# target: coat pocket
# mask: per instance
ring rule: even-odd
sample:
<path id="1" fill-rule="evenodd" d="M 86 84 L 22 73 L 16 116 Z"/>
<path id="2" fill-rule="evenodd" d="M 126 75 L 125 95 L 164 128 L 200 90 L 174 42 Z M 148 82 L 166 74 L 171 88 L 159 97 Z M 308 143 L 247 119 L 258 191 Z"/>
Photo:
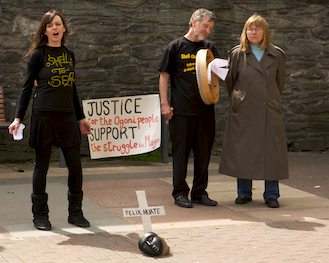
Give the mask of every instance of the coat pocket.
<path id="1" fill-rule="evenodd" d="M 231 99 L 232 111 L 235 113 L 239 112 L 244 104 L 246 99 L 246 94 L 245 90 L 233 90 L 232 93 Z"/>

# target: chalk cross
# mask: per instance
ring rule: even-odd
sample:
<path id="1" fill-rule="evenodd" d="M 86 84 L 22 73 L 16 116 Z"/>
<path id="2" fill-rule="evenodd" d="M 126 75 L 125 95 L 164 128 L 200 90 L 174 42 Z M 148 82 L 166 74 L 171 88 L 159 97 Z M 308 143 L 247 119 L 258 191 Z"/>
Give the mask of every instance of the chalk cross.
<path id="1" fill-rule="evenodd" d="M 140 216 L 142 219 L 143 226 L 144 228 L 144 232 L 152 232 L 151 216 L 154 216 L 165 215 L 165 211 L 163 206 L 157 206 L 149 207 L 148 204 L 145 192 L 144 190 L 140 191 L 136 191 L 139 207 L 137 208 L 125 208 L 123 209 L 123 213 L 124 217 L 135 217 Z"/>

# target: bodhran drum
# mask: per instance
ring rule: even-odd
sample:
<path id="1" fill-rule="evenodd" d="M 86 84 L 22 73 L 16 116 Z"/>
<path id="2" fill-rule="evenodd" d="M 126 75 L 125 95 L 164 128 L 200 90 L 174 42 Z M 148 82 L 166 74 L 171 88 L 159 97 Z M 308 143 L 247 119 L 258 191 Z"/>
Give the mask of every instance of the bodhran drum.
<path id="1" fill-rule="evenodd" d="M 208 83 L 208 79 L 207 72 L 208 65 L 214 58 L 212 51 L 209 49 L 201 49 L 197 52 L 196 59 L 196 74 L 198 87 L 200 95 L 204 103 L 209 105 L 218 103 L 219 99 L 219 83 L 218 76 L 212 72 L 211 73 L 211 84 Z"/>

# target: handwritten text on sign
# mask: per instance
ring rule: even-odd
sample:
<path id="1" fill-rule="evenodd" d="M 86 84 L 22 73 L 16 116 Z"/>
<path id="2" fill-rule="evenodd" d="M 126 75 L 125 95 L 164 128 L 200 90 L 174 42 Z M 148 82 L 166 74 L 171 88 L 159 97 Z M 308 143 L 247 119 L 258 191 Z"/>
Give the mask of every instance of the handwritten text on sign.
<path id="1" fill-rule="evenodd" d="M 153 207 L 143 208 L 124 208 L 123 211 L 124 217 L 128 217 L 143 216 L 150 216 L 165 215 L 165 211 L 163 206 L 158 206 L 160 207 Z"/>
<path id="2" fill-rule="evenodd" d="M 149 95 L 122 97 L 101 99 L 83 100 L 83 105 L 84 113 L 91 125 L 91 133 L 88 137 L 91 159 L 103 158 L 108 157 L 124 156 L 140 154 L 152 151 L 160 147 L 161 137 L 161 127 L 160 104 L 158 95 L 153 94 Z"/>
<path id="3" fill-rule="evenodd" d="M 147 232 L 152 232 L 151 216 L 161 215 L 165 215 L 165 211 L 163 206 L 151 207 L 148 206 L 148 204 L 145 191 L 143 190 L 137 190 L 136 193 L 138 201 L 139 207 L 137 208 L 125 208 L 123 209 L 123 213 L 124 217 L 133 217 L 140 216 L 142 219 L 145 234 Z"/>

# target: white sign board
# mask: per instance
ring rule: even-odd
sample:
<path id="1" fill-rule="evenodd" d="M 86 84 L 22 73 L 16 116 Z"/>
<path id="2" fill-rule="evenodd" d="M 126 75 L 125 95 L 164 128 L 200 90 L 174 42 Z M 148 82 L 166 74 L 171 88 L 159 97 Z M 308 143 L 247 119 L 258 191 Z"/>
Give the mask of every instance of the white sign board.
<path id="1" fill-rule="evenodd" d="M 84 113 L 91 125 L 91 134 L 88 135 L 89 146 L 91 159 L 122 156 L 126 156 L 140 154 L 152 151 L 160 147 L 161 139 L 161 125 L 160 102 L 158 93 L 149 95 L 109 98 L 82 100 Z"/>

